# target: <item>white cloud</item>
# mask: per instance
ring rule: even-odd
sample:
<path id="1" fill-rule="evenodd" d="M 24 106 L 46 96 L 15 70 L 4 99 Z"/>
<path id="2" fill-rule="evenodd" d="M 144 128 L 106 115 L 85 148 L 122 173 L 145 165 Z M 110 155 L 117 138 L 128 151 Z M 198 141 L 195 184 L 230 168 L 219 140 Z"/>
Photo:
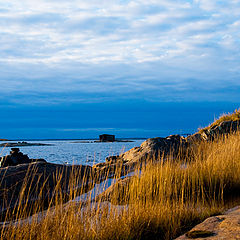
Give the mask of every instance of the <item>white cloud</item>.
<path id="1" fill-rule="evenodd" d="M 212 1 L 202 0 L 185 1 L 181 0 L 150 0 L 122 1 L 110 0 L 106 1 L 58 0 L 51 1 L 43 0 L 14 0 L 8 2 L 0 0 L 0 64 L 5 70 L 0 73 L 0 82 L 13 78 L 11 86 L 3 87 L 0 91 L 19 90 L 16 86 L 20 85 L 22 90 L 39 90 L 40 83 L 49 81 L 45 90 L 54 91 L 51 79 L 59 79 L 59 85 L 54 87 L 56 91 L 69 91 L 73 88 L 83 91 L 87 91 L 88 83 L 82 83 L 83 79 L 88 79 L 89 83 L 93 82 L 106 85 L 106 89 L 110 89 L 126 91 L 127 85 L 134 91 L 135 83 L 130 76 L 134 76 L 140 83 L 142 79 L 151 79 L 158 82 L 159 86 L 168 78 L 185 80 L 181 77 L 197 79 L 202 78 L 203 81 L 228 81 L 232 78 L 237 79 L 239 68 L 237 64 L 240 60 L 239 29 L 240 23 L 239 19 L 240 5 L 239 1 L 233 0 Z M 114 88 L 114 75 L 118 75 L 126 85 L 118 85 Z M 144 71 L 150 66 L 159 70 Z M 149 88 L 157 86 L 149 82 Z M 130 75 L 129 68 L 134 68 Z M 43 79 L 38 81 L 30 79 Z M 68 75 L 68 80 L 63 80 Z M 106 81 L 100 76 L 105 76 Z M 17 85 L 16 81 L 22 83 Z M 97 88 L 92 88 L 94 92 Z"/>

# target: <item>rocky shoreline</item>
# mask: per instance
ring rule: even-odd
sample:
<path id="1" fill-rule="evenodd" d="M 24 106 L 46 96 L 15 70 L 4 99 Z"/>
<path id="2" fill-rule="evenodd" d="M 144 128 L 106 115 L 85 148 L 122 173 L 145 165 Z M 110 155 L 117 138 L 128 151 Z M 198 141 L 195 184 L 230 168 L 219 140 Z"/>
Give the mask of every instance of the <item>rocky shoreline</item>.
<path id="1" fill-rule="evenodd" d="M 93 166 L 84 165 L 70 166 L 49 163 L 45 161 L 37 161 L 23 162 L 14 166 L 8 166 L 0 168 L 0 209 L 4 209 L 9 200 L 11 199 L 10 207 L 16 206 L 16 204 L 23 204 L 19 201 L 18 197 L 24 185 L 28 186 L 28 196 L 32 199 L 37 199 L 40 201 L 47 202 L 54 194 L 55 188 L 57 184 L 56 179 L 56 175 L 61 173 L 61 191 L 65 192 L 67 197 L 69 186 L 69 180 L 75 171 L 77 175 L 79 189 L 84 186 L 84 193 L 94 187 L 93 183 L 99 183 L 107 178 L 118 177 L 126 175 L 130 172 L 137 168 L 141 168 L 142 164 L 147 163 L 149 159 L 159 161 L 169 154 L 176 158 L 186 156 L 194 145 L 202 141 L 211 141 L 222 135 L 237 131 L 240 125 L 240 121 L 227 121 L 211 128 L 186 137 L 178 135 L 171 135 L 165 138 L 160 138 L 162 137 L 148 139 L 141 144 L 141 146 L 133 148 L 121 155 L 108 157 L 104 163 L 100 163 Z M 114 184 L 106 193 L 106 200 L 111 202 L 111 190 L 115 188 Z M 120 180 L 117 184 L 124 185 L 129 180 Z M 42 199 L 39 195 L 42 186 Z M 30 187 L 27 181 L 32 182 Z M 118 176 L 116 176 L 116 170 L 118 170 Z"/>
<path id="2" fill-rule="evenodd" d="M 171 135 L 167 137 L 163 138 L 162 137 L 150 138 L 145 141 L 138 147 L 133 148 L 126 152 L 120 155 L 108 157 L 105 163 L 100 163 L 92 166 L 100 169 L 104 167 L 121 163 L 125 165 L 140 163 L 145 162 L 149 159 L 161 160 L 165 156 L 170 155 L 174 157 L 183 157 L 191 151 L 191 147 L 193 147 L 197 144 L 202 141 L 212 141 L 217 138 L 221 136 L 235 132 L 239 129 L 240 125 L 240 120 L 234 121 L 225 121 L 221 123 L 217 126 L 213 126 L 212 128 L 208 129 L 204 129 L 192 135 L 185 137 L 178 135 Z"/>

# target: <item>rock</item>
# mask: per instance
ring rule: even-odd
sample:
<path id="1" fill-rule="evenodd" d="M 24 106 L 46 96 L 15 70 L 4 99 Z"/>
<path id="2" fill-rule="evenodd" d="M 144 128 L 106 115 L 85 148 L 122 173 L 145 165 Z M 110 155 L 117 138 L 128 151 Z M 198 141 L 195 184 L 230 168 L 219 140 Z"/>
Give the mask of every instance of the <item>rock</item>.
<path id="1" fill-rule="evenodd" d="M 127 177 L 119 180 L 104 191 L 104 192 L 97 196 L 96 201 L 100 201 L 99 200 L 102 202 L 107 201 L 114 205 L 124 205 L 129 204 L 130 196 L 129 192 L 127 192 L 129 188 L 128 187 L 130 183 L 134 177 L 132 175 L 131 177 Z"/>
<path id="2" fill-rule="evenodd" d="M 195 227 L 187 233 L 177 238 L 176 240 L 198 239 L 202 239 L 205 238 L 210 240 L 229 239 L 240 239 L 240 208 L 236 207 L 224 213 L 224 215 L 215 216 L 208 218 L 203 222 Z"/>
<path id="3" fill-rule="evenodd" d="M 134 161 L 142 161 L 147 159 L 148 158 L 153 158 L 157 159 L 170 154 L 173 156 L 176 156 L 181 152 L 186 150 L 188 144 L 185 138 L 179 135 L 170 135 L 169 137 L 163 138 L 159 137 L 155 138 L 151 138 L 143 142 L 140 147 L 136 147 L 120 155 L 120 156 L 125 162 Z"/>
<path id="4" fill-rule="evenodd" d="M 95 173 L 96 177 L 95 179 L 96 183 L 98 183 L 107 179 L 108 178 L 119 178 L 128 174 L 141 166 L 141 163 L 137 162 L 125 162 L 121 160 L 114 163 L 110 162 L 100 163 L 97 164 L 92 167 Z"/>
<path id="5" fill-rule="evenodd" d="M 7 155 L 1 158 L 0 163 L 0 167 L 15 166 L 19 164 L 22 164 L 34 162 L 47 162 L 43 159 L 29 159 L 29 157 L 20 152 L 19 148 L 11 148 L 10 155 Z"/>
<path id="6" fill-rule="evenodd" d="M 186 138 L 182 136 L 178 135 L 171 135 L 165 138 L 160 137 L 152 138 L 148 139 L 142 143 L 140 147 L 135 147 L 124 153 L 119 155 L 106 158 L 106 162 L 104 163 L 97 164 L 93 166 L 95 168 L 104 175 L 104 174 L 108 173 L 108 176 L 113 176 L 115 170 L 121 165 L 122 172 L 131 171 L 145 163 L 149 160 L 151 161 L 164 159 L 168 154 L 175 159 L 180 158 L 185 159 L 183 158 L 187 157 L 191 158 L 195 148 L 202 141 L 211 141 L 215 139 L 215 138 L 224 134 L 228 134 L 234 132 L 238 130 L 240 126 L 240 121 L 238 120 L 236 121 L 226 121 L 222 122 L 218 125 L 213 126 L 209 129 L 204 129 L 201 131 L 187 137 Z"/>
<path id="7" fill-rule="evenodd" d="M 201 131 L 187 137 L 186 138 L 182 136 L 178 135 L 171 135 L 165 138 L 160 137 L 152 138 L 148 139 L 142 143 L 140 147 L 135 147 L 124 153 L 116 156 L 111 156 L 107 158 L 105 163 L 96 164 L 93 167 L 104 176 L 106 174 L 111 177 L 113 177 L 114 173 L 119 166 L 122 166 L 120 171 L 122 175 L 128 171 L 133 171 L 135 167 L 140 167 L 149 160 L 151 161 L 164 159 L 168 154 L 175 159 L 180 158 L 185 159 L 183 158 L 187 157 L 191 158 L 195 148 L 202 141 L 211 141 L 215 139 L 215 138 L 224 134 L 228 134 L 234 132 L 238 130 L 240 126 L 240 121 L 238 120 L 236 121 L 226 121 L 222 122 L 218 125 L 213 126 L 209 129 L 204 129 Z"/>
<path id="8" fill-rule="evenodd" d="M 192 135 L 191 135 L 186 138 L 186 140 L 189 144 L 193 144 L 198 143 L 203 140 L 204 140 L 201 134 L 200 133 L 196 133 Z"/>
<path id="9" fill-rule="evenodd" d="M 240 121 L 225 121 L 221 123 L 220 124 L 218 127 L 219 132 L 223 134 L 226 133 L 230 133 L 234 132 L 238 130 L 240 125 Z"/>
<path id="10" fill-rule="evenodd" d="M 75 166 L 70 166 L 58 164 L 54 164 L 45 162 L 34 162 L 36 163 L 22 164 L 15 166 L 9 166 L 4 168 L 0 168 L 0 219 L 4 217 L 7 211 L 21 204 L 27 204 L 29 211 L 30 211 L 35 202 L 39 202 L 39 206 L 48 206 L 49 202 L 59 193 L 63 196 L 63 201 L 69 201 L 68 195 L 71 188 L 79 191 L 79 195 L 90 189 L 94 186 L 93 183 L 94 173 L 91 166 L 85 166 L 81 165 Z"/>
<path id="11" fill-rule="evenodd" d="M 183 136 L 177 135 L 171 135 L 163 139 L 160 137 L 148 139 L 142 143 L 140 147 L 135 147 L 124 153 L 120 155 L 108 157 L 105 163 L 100 163 L 93 166 L 100 175 L 105 176 L 114 177 L 114 173 L 117 171 L 119 173 L 119 177 L 127 174 L 137 168 L 141 168 L 142 164 L 145 164 L 149 159 L 154 160 L 161 160 L 161 158 L 166 156 L 170 154 L 171 156 L 176 157 L 186 154 L 187 148 L 189 144 Z"/>
<path id="12" fill-rule="evenodd" d="M 200 134 L 202 139 L 207 141 L 211 141 L 218 137 L 226 134 L 230 134 L 235 132 L 239 130 L 240 126 L 240 121 L 238 120 L 234 121 L 224 121 L 217 125 L 215 125 L 208 129 L 204 129 L 197 134 Z"/>
<path id="13" fill-rule="evenodd" d="M 109 163 L 115 163 L 123 161 L 123 158 L 118 155 L 114 156 L 111 156 L 106 158 L 106 162 Z"/>

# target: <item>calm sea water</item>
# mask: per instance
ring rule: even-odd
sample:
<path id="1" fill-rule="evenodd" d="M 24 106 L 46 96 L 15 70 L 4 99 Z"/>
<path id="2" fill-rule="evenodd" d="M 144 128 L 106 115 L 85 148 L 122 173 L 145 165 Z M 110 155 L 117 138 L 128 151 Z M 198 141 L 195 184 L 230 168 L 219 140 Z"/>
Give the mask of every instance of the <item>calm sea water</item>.
<path id="1" fill-rule="evenodd" d="M 28 141 L 28 143 L 40 143 L 51 144 L 54 146 L 33 146 L 19 147 L 21 152 L 28 155 L 31 158 L 42 158 L 48 161 L 53 163 L 68 164 L 85 164 L 92 165 L 96 163 L 104 162 L 106 157 L 119 154 L 124 152 L 136 146 L 140 146 L 144 139 L 142 140 L 131 140 L 134 142 L 117 142 L 95 143 L 94 140 L 86 140 L 89 142 L 78 140 L 69 140 L 47 141 Z M 0 155 L 3 156 L 9 154 L 10 148 L 0 148 Z"/>

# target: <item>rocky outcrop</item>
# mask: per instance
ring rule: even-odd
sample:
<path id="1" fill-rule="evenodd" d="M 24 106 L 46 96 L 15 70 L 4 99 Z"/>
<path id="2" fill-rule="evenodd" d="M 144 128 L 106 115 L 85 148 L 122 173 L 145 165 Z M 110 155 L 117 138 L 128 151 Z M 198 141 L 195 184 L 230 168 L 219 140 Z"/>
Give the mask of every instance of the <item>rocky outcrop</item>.
<path id="1" fill-rule="evenodd" d="M 133 164 L 122 164 L 118 162 L 114 164 L 104 164 L 93 167 L 85 165 L 77 165 L 73 166 L 49 163 L 44 160 L 29 159 L 27 155 L 22 154 L 18 149 L 14 148 L 9 155 L 3 157 L 3 163 L 8 166 L 0 167 L 0 221 L 6 217 L 6 213 L 18 206 L 21 205 L 27 206 L 30 215 L 36 204 L 43 207 L 40 210 L 49 207 L 50 201 L 53 206 L 55 203 L 54 199 L 59 193 L 61 196 L 61 200 L 65 202 L 71 200 L 73 196 L 68 195 L 72 192 L 74 192 L 74 196 L 78 196 L 92 189 L 96 183 L 100 183 L 111 177 L 118 177 L 123 176 L 130 172 L 133 168 Z M 15 217 L 12 213 L 10 217 Z"/>
<path id="2" fill-rule="evenodd" d="M 1 158 L 0 163 L 0 168 L 3 167 L 11 166 L 15 166 L 19 164 L 22 164 L 36 162 L 47 162 L 43 159 L 31 159 L 26 155 L 20 152 L 19 148 L 12 148 L 10 152 L 10 155 L 7 155 Z"/>
<path id="3" fill-rule="evenodd" d="M 196 226 L 191 230 L 185 234 L 177 238 L 176 240 L 198 239 L 207 239 L 211 240 L 228 239 L 240 239 L 240 207 L 236 207 L 236 208 L 230 210 L 226 212 L 222 215 L 210 217 L 200 224 Z"/>
<path id="4" fill-rule="evenodd" d="M 127 175 L 128 173 L 141 166 L 150 160 L 159 160 L 164 159 L 166 155 L 171 155 L 174 159 L 185 155 L 191 146 L 200 141 L 209 141 L 222 134 L 230 133 L 238 130 L 239 125 L 239 121 L 231 121 L 229 122 L 223 122 L 218 125 L 211 128 L 192 135 L 186 138 L 179 135 L 171 135 L 165 138 L 158 137 L 149 139 L 142 143 L 140 147 L 136 147 L 120 155 L 107 158 L 105 163 L 101 163 L 97 164 L 92 167 L 88 166 L 70 166 L 47 163 L 42 160 L 39 162 L 35 158 L 35 163 L 25 155 L 19 152 L 19 149 L 12 149 L 11 154 L 2 158 L 0 172 L 0 210 L 10 208 L 20 204 L 24 204 L 28 201 L 32 202 L 39 201 L 46 203 L 56 194 L 56 186 L 60 187 L 61 191 L 66 195 L 66 202 L 71 180 L 73 175 L 79 181 L 74 183 L 76 188 L 86 191 L 93 187 L 95 183 L 99 183 L 107 178 L 112 177 L 116 178 Z M 124 189 L 129 180 L 122 180 L 105 194 L 105 199 L 109 201 L 112 199 L 114 188 Z M 20 200 L 19 196 L 22 196 Z"/>
<path id="5" fill-rule="evenodd" d="M 0 218 L 5 216 L 5 214 L 8 210 L 20 205 L 21 204 L 25 204 L 30 212 L 35 203 L 37 203 L 44 208 L 46 206 L 52 201 L 57 194 L 61 194 L 64 201 L 68 201 L 70 190 L 73 189 L 79 195 L 87 191 L 93 187 L 93 176 L 92 167 L 79 165 L 80 166 L 70 166 L 41 162 L 34 162 L 36 163 L 24 164 L 20 164 L 16 166 L 11 166 L 3 168 L 0 168 Z"/>
<path id="6" fill-rule="evenodd" d="M 137 168 L 140 169 L 142 165 L 151 160 L 151 161 L 164 159 L 165 157 L 169 155 L 175 159 L 187 157 L 191 157 L 192 152 L 194 148 L 199 142 L 204 141 L 211 141 L 218 137 L 222 135 L 231 133 L 236 132 L 239 128 L 240 121 L 225 121 L 216 126 L 212 127 L 207 130 L 203 130 L 187 137 L 179 136 L 181 135 L 171 135 L 165 138 L 158 137 L 148 139 L 142 143 L 140 147 L 135 147 L 124 153 L 123 154 L 106 158 L 106 162 L 97 164 L 92 167 L 97 171 L 101 172 L 104 176 L 115 177 L 116 169 L 121 173 L 118 177 L 123 176 L 127 174 Z M 116 184 L 112 186 L 103 193 L 105 197 L 103 198 L 107 201 L 112 201 L 111 198 L 113 192 L 121 186 L 121 190 L 124 187 L 127 180 L 121 180 Z"/>
<path id="7" fill-rule="evenodd" d="M 141 162 L 146 160 L 149 158 L 160 158 L 167 155 L 171 154 L 172 156 L 176 156 L 180 153 L 185 151 L 188 146 L 188 144 L 185 138 L 179 135 L 170 135 L 169 137 L 163 138 L 160 137 L 147 139 L 147 140 L 142 143 L 140 147 L 136 147 L 118 156 L 113 156 L 106 158 L 106 162 L 109 163 L 113 163 L 120 162 L 124 163 L 135 162 Z"/>
<path id="8" fill-rule="evenodd" d="M 199 133 L 193 135 L 188 137 L 188 139 L 192 139 L 194 135 L 194 138 L 198 137 L 200 140 L 204 140 L 211 141 L 220 136 L 228 134 L 233 133 L 239 130 L 240 126 L 240 120 L 237 120 L 233 121 L 224 121 L 220 123 L 217 125 L 213 125 L 212 127 L 203 129 L 204 130 L 200 130 Z"/>
<path id="9" fill-rule="evenodd" d="M 142 143 L 140 147 L 135 147 L 124 153 L 120 155 L 108 157 L 104 163 L 99 163 L 93 166 L 93 168 L 97 174 L 97 175 L 101 176 L 99 179 L 114 177 L 119 177 L 124 176 L 136 169 L 141 169 L 142 165 L 146 164 L 149 159 L 154 160 L 160 160 L 164 157 L 170 154 L 174 157 L 178 157 L 180 154 L 184 154 L 187 150 L 188 144 L 184 137 L 177 135 L 172 135 L 164 139 L 160 137 L 154 138 L 149 139 Z"/>
<path id="10" fill-rule="evenodd" d="M 213 126 L 209 129 L 205 129 L 187 137 L 185 137 L 178 135 L 171 135 L 165 138 L 158 137 L 148 139 L 142 143 L 140 147 L 135 147 L 124 153 L 123 154 L 106 158 L 106 162 L 93 166 L 98 168 L 115 165 L 120 163 L 124 165 L 132 163 L 140 163 L 149 159 L 153 160 L 156 159 L 160 159 L 168 155 L 170 155 L 175 158 L 184 156 L 191 151 L 190 147 L 202 141 L 211 141 L 222 135 L 231 133 L 235 132 L 239 129 L 240 125 L 240 121 L 238 120 L 236 121 L 224 121 L 217 125 Z"/>

